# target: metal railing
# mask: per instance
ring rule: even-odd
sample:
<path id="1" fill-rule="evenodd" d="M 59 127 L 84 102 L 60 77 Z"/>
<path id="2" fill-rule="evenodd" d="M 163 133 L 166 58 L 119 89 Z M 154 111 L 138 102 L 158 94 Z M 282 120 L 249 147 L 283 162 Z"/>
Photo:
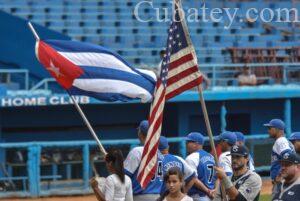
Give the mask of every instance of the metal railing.
<path id="1" fill-rule="evenodd" d="M 199 64 L 199 69 L 207 75 L 209 74 L 209 76 L 211 83 L 211 87 L 220 86 L 226 86 L 228 81 L 233 81 L 238 79 L 232 75 L 241 72 L 238 70 L 246 65 L 251 69 L 264 67 L 267 68 L 279 67 L 282 71 L 282 84 L 286 84 L 290 82 L 294 82 L 294 80 L 289 77 L 290 72 L 300 71 L 300 63 L 252 63 L 250 64 L 240 63 L 238 64 Z M 45 89 L 49 89 L 49 83 L 56 81 L 52 78 L 45 78 L 38 83 L 30 89 L 31 91 L 36 90 L 41 88 Z M 270 76 L 264 76 L 256 78 L 259 80 L 270 80 L 274 79 Z M 144 68 L 152 70 L 154 68 Z"/>
<path id="2" fill-rule="evenodd" d="M 33 197 L 53 195 L 64 195 L 87 194 L 92 192 L 89 185 L 89 181 L 92 175 L 91 154 L 90 149 L 96 149 L 96 141 L 61 141 L 57 142 L 39 142 L 17 143 L 0 143 L 0 151 L 4 152 L 9 149 L 22 149 L 27 151 L 27 161 L 22 164 L 18 164 L 18 166 L 25 170 L 26 174 L 19 176 L 13 175 L 13 164 L 9 163 L 5 163 L 4 165 L 8 170 L 7 176 L 0 178 L 0 182 L 5 181 L 12 183 L 19 181 L 21 181 L 18 189 L 9 190 L 5 192 L 0 192 L 0 198 L 13 196 L 24 197 Z M 42 174 L 42 168 L 46 165 L 41 162 L 41 154 L 44 149 L 55 149 L 60 148 L 66 149 L 69 148 L 77 148 L 81 150 L 82 154 L 82 161 L 71 161 L 58 164 L 54 163 L 50 163 L 51 169 L 51 173 L 47 175 Z M 103 145 L 107 147 L 112 146 L 121 147 L 125 145 L 131 149 L 134 147 L 139 145 L 139 141 L 136 139 L 125 139 L 121 140 L 102 140 Z M 179 156 L 186 157 L 186 147 L 185 140 L 181 137 L 176 137 L 172 138 L 169 138 L 171 148 L 176 148 Z M 267 139 L 268 135 L 252 135 L 246 137 L 251 153 L 254 159 L 256 155 L 255 148 L 255 143 L 259 142 L 258 139 L 261 141 Z M 71 171 L 74 164 L 77 165 L 81 165 L 81 178 L 73 179 Z M 255 168 L 259 171 L 265 171 L 269 169 L 268 162 Z M 58 170 L 59 166 L 61 170 L 62 165 L 68 176 L 63 177 Z M 104 170 L 104 163 L 101 167 L 100 169 Z M 206 145 L 207 147 L 208 140 L 206 136 Z M 261 156 L 267 153 L 260 153 Z M 270 144 L 269 140 L 266 144 Z M 270 158 L 267 155 L 265 157 Z"/>
<path id="3" fill-rule="evenodd" d="M 7 77 L 6 81 L 2 83 L 7 84 L 9 84 L 11 80 L 11 76 L 14 74 L 23 74 L 24 78 L 24 89 L 27 90 L 29 89 L 29 70 L 23 69 L 0 69 L 0 75 L 1 75 L 5 74 Z"/>

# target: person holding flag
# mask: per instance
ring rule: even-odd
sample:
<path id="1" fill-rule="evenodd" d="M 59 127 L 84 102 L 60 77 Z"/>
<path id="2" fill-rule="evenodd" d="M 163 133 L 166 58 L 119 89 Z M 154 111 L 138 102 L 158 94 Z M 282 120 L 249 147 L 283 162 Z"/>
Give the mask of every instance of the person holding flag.
<path id="1" fill-rule="evenodd" d="M 128 154 L 124 162 L 125 174 L 129 176 L 132 180 L 133 198 L 134 201 L 152 201 L 157 199 L 158 198 L 161 191 L 162 181 L 163 180 L 162 167 L 163 156 L 159 151 L 157 154 L 158 161 L 156 162 L 159 164 L 155 173 L 151 180 L 146 187 L 147 188 L 142 188 L 137 179 L 138 168 L 139 168 L 144 147 L 143 146 L 140 146 L 133 148 Z M 138 128 L 138 138 L 141 144 L 144 145 L 149 127 L 149 124 L 147 120 L 142 120 Z"/>

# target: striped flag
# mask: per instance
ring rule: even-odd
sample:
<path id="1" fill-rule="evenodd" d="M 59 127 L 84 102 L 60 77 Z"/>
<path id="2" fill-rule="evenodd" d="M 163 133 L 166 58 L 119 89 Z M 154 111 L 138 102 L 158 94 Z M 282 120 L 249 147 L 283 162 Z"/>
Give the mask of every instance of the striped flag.
<path id="1" fill-rule="evenodd" d="M 157 151 L 162 124 L 164 105 L 165 105 L 165 101 L 189 89 L 201 84 L 202 80 L 202 76 L 198 69 L 196 54 L 191 41 L 186 24 L 183 17 L 183 11 L 179 0 L 175 5 L 174 18 L 169 29 L 166 54 L 162 62 L 160 78 L 158 80 L 155 88 L 154 99 L 151 106 L 149 118 L 149 127 L 146 140 L 143 151 L 142 160 L 138 172 L 138 180 L 143 188 L 145 188 L 154 175 L 157 169 Z"/>
<path id="2" fill-rule="evenodd" d="M 118 55 L 103 47 L 87 43 L 72 41 L 50 40 L 36 41 L 36 55 L 41 64 L 42 64 L 63 88 L 73 95 L 84 95 L 89 96 L 106 101 L 126 101 L 134 99 L 141 99 L 142 102 L 146 102 L 152 100 L 152 95 L 154 91 L 156 81 L 156 77 L 153 72 L 148 70 L 138 69 L 132 67 Z"/>

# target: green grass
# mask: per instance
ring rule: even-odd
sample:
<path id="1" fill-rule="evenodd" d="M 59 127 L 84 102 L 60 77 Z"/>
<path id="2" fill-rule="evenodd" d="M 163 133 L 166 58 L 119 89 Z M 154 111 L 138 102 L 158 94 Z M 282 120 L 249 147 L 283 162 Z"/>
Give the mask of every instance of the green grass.
<path id="1" fill-rule="evenodd" d="M 271 195 L 260 195 L 260 197 L 259 201 L 271 201 Z"/>

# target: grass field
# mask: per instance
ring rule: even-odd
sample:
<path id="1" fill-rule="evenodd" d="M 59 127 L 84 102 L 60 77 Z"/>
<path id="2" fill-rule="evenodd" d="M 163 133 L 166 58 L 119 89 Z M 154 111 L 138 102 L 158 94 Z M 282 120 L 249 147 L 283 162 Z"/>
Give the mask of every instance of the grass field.
<path id="1" fill-rule="evenodd" d="M 261 195 L 259 201 L 271 201 L 271 195 Z"/>

